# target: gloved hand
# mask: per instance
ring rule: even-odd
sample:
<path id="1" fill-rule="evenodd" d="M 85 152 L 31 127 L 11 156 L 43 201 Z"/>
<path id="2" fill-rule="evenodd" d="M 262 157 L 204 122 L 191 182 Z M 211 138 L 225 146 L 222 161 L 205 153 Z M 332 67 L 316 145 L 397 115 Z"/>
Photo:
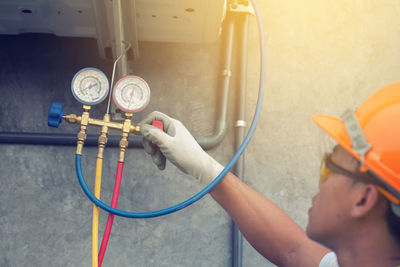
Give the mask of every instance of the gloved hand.
<path id="1" fill-rule="evenodd" d="M 215 160 L 203 150 L 190 133 L 181 122 L 170 117 L 160 112 L 154 111 L 139 123 L 141 133 L 143 136 L 143 143 L 145 151 L 151 155 L 154 162 L 160 170 L 164 170 L 166 162 L 165 159 L 166 158 L 185 173 L 192 175 L 199 180 L 202 185 L 207 185 L 223 170 L 223 166 Z M 153 120 L 159 120 L 163 121 L 164 127 L 163 131 L 151 125 Z M 150 145 L 150 141 L 158 146 L 158 148 Z"/>

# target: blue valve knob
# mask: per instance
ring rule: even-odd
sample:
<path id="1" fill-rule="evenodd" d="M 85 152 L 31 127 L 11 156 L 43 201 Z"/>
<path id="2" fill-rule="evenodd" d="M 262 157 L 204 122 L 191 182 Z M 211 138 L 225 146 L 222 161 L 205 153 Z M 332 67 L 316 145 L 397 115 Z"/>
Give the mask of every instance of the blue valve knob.
<path id="1" fill-rule="evenodd" d="M 61 103 L 53 102 L 50 106 L 48 116 L 48 126 L 58 128 L 59 124 L 62 122 L 63 116 L 62 104 Z"/>

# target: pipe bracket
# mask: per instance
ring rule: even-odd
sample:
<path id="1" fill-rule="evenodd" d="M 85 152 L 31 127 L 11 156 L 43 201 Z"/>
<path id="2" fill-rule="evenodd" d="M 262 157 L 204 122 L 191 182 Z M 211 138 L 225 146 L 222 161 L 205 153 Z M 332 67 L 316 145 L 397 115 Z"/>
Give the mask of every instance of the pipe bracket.
<path id="1" fill-rule="evenodd" d="M 242 120 L 237 120 L 235 124 L 235 127 L 240 128 L 245 128 L 246 126 L 246 121 Z"/>
<path id="2" fill-rule="evenodd" d="M 223 76 L 227 77 L 231 77 L 231 71 L 227 69 L 224 69 L 221 74 Z"/>

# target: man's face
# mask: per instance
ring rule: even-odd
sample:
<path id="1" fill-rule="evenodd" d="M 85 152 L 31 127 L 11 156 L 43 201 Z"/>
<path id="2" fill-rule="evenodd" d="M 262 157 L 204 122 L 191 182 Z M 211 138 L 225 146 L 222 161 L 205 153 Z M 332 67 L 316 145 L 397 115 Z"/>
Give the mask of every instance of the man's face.
<path id="1" fill-rule="evenodd" d="M 306 229 L 307 235 L 312 239 L 330 248 L 332 248 L 334 241 L 346 234 L 345 230 L 350 225 L 351 219 L 350 213 L 351 207 L 351 199 L 352 179 L 341 174 L 331 172 L 326 180 L 319 183 L 319 192 L 312 198 L 312 207 L 308 210 L 309 222 Z M 346 150 L 339 146 L 336 146 L 332 155 L 331 156 L 331 161 L 342 168 L 351 172 L 354 172 L 357 166 L 357 162 L 355 160 Z"/>

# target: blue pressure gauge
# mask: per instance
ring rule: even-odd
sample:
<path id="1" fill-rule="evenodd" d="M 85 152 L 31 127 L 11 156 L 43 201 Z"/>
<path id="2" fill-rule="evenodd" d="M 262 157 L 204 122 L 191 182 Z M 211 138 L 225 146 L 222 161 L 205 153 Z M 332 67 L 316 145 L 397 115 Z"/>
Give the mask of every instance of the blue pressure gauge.
<path id="1" fill-rule="evenodd" d="M 83 104 L 88 105 L 94 105 L 99 103 L 103 101 L 107 97 L 109 90 L 109 82 L 106 76 L 103 72 L 98 69 L 94 68 L 84 68 L 77 72 L 73 78 L 71 83 L 71 87 L 72 93 L 77 100 Z"/>

